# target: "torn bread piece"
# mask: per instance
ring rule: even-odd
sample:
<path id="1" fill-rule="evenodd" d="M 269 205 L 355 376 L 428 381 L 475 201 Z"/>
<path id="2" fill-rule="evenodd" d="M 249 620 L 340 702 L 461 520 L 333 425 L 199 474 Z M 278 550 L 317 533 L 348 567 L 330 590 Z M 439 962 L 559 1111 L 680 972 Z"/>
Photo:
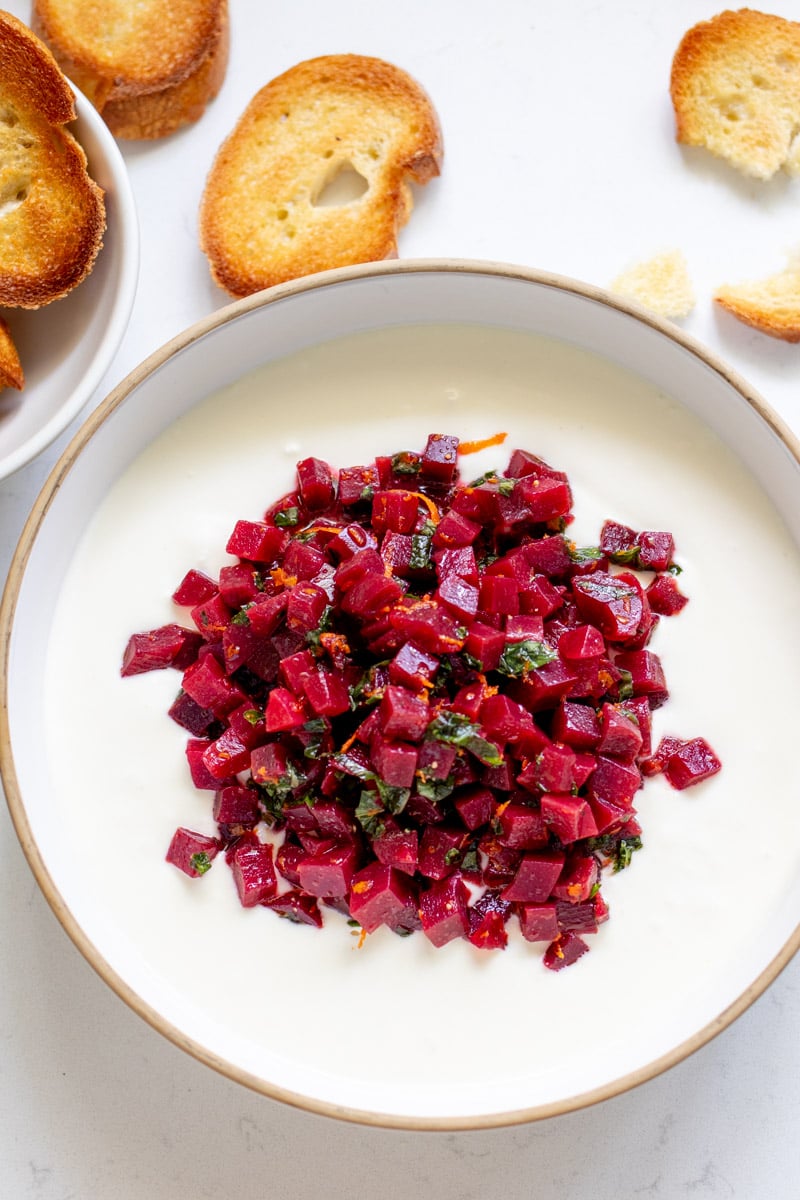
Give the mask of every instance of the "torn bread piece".
<path id="1" fill-rule="evenodd" d="M 736 11 L 726 11 L 691 28 L 684 36 L 672 61 L 670 89 L 676 120 L 676 135 L 678 142 L 703 147 L 751 177 L 768 181 L 781 167 L 791 174 L 800 174 L 800 23 L 746 8 Z"/>
<path id="2" fill-rule="evenodd" d="M 87 276 L 101 247 L 105 224 L 104 193 L 89 176 L 86 154 L 66 126 L 76 118 L 73 92 L 48 49 L 28 27 L 7 12 L 0 12 L 0 304 L 9 307 L 37 308 L 65 296 Z"/>
<path id="3" fill-rule="evenodd" d="M 4 318 L 0 315 L 0 388 L 11 387 L 21 391 L 24 386 L 24 375 L 16 347 L 8 325 Z"/>
<path id="4" fill-rule="evenodd" d="M 219 90 L 226 74 L 229 44 L 228 0 L 175 0 L 167 7 L 159 0 L 69 0 L 33 0 L 33 26 L 53 52 L 62 69 L 93 103 L 117 138 L 154 140 L 198 119 Z"/>
<path id="5" fill-rule="evenodd" d="M 619 275 L 609 287 L 612 292 L 633 300 L 660 316 L 672 319 L 685 318 L 694 307 L 695 299 L 686 261 L 682 251 L 670 250 L 657 255 L 651 259 L 637 263 Z"/>
<path id="6" fill-rule="evenodd" d="M 404 71 L 381 59 L 351 54 L 322 56 L 296 65 L 266 85 L 255 96 L 216 155 L 207 179 L 199 213 L 200 242 L 215 282 L 233 296 L 244 296 L 275 284 L 331 268 L 395 257 L 398 230 L 408 220 L 413 204 L 410 182 L 425 183 L 440 172 L 442 141 L 437 115 L 425 91 Z M 345 175 L 359 184 L 345 200 L 330 204 L 325 196 Z"/>
<path id="7" fill-rule="evenodd" d="M 784 270 L 760 280 L 721 286 L 714 293 L 713 300 L 740 321 L 771 337 L 793 343 L 800 342 L 800 253 L 792 259 Z"/>

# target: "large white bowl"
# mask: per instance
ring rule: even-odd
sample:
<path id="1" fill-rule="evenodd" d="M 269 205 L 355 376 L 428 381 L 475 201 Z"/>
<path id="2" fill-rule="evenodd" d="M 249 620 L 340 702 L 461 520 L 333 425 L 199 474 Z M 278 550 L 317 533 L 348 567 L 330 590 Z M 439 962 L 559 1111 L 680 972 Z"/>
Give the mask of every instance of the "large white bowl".
<path id="1" fill-rule="evenodd" d="M 800 942 L 800 835 L 791 690 L 800 662 L 794 607 L 800 572 L 800 473 L 795 440 L 746 384 L 679 331 L 588 286 L 519 268 L 467 262 L 413 261 L 333 272 L 249 298 L 208 317 L 153 355 L 94 411 L 53 470 L 22 534 L 0 612 L 6 699 L 0 720 L 0 762 L 14 824 L 35 876 L 66 931 L 105 981 L 157 1030 L 213 1068 L 272 1097 L 342 1119 L 418 1129 L 476 1128 L 530 1120 L 593 1103 L 642 1082 L 694 1051 L 733 1020 L 774 978 Z M 171 671 L 121 681 L 118 666 L 126 634 L 171 619 L 170 593 L 189 565 L 214 569 L 234 518 L 255 515 L 290 485 L 294 461 L 310 453 L 345 463 L 423 442 L 426 433 L 443 428 L 469 439 L 500 431 L 571 471 L 577 509 L 675 532 L 689 606 L 655 633 L 674 696 L 656 715 L 657 731 L 708 736 L 723 759 L 723 772 L 697 789 L 674 793 L 661 778 L 647 783 L 639 808 L 646 842 L 629 869 L 603 883 L 613 911 L 585 958 L 557 975 L 542 968 L 539 952 L 516 936 L 505 952 L 486 954 L 461 941 L 435 951 L 420 933 L 404 940 L 379 931 L 359 950 L 336 914 L 321 932 L 240 907 L 224 866 L 193 882 L 162 861 L 174 825 L 208 827 L 208 805 L 185 780 L 182 732 L 163 714 L 178 685 Z M 241 380 L 262 370 L 254 395 Z"/>
<path id="2" fill-rule="evenodd" d="M 4 309 L 27 379 L 22 393 L 9 388 L 0 392 L 0 480 L 24 466 L 61 434 L 88 403 L 109 368 L 126 331 L 135 296 L 139 267 L 139 235 L 138 220 L 125 162 L 115 140 L 95 108 L 74 86 L 77 118 L 70 129 L 87 153 L 89 174 L 106 191 L 107 225 L 103 243 L 90 276 L 67 296 L 38 310 Z"/>

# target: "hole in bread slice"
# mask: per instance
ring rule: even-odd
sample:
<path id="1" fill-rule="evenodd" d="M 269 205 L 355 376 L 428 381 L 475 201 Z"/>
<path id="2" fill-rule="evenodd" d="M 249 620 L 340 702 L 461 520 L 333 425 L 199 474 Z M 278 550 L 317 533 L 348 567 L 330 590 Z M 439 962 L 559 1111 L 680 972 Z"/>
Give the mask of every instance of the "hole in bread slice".
<path id="1" fill-rule="evenodd" d="M 24 175 L 16 173 L 9 178 L 5 180 L 0 188 L 0 218 L 8 215 L 18 208 L 27 198 L 30 186 L 30 178 Z"/>
<path id="2" fill-rule="evenodd" d="M 336 207 L 351 203 L 361 198 L 369 188 L 369 181 L 349 162 L 341 162 L 328 174 L 324 176 L 320 189 L 312 199 L 312 205 L 319 207 Z"/>

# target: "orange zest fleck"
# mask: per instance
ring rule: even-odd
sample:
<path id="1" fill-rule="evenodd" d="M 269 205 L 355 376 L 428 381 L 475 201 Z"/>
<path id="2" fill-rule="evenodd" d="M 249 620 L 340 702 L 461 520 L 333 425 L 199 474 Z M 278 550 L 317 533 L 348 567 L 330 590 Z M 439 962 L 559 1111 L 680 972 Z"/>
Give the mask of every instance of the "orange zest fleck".
<path id="1" fill-rule="evenodd" d="M 468 455 L 493 446 L 503 444 L 507 436 L 507 432 L 499 432 L 486 438 L 478 440 L 460 442 L 458 449 L 459 455 Z"/>
<path id="2" fill-rule="evenodd" d="M 439 523 L 440 517 L 439 510 L 434 501 L 429 497 L 419 492 L 410 492 L 410 494 L 422 501 L 429 511 L 431 521 L 435 524 Z"/>
<path id="3" fill-rule="evenodd" d="M 296 576 L 290 575 L 281 567 L 270 569 L 270 575 L 276 587 L 280 587 L 289 588 L 294 587 L 297 582 Z"/>
<path id="4" fill-rule="evenodd" d="M 361 949 L 365 942 L 367 935 L 367 930 L 362 927 L 358 940 L 357 945 L 357 949 Z"/>

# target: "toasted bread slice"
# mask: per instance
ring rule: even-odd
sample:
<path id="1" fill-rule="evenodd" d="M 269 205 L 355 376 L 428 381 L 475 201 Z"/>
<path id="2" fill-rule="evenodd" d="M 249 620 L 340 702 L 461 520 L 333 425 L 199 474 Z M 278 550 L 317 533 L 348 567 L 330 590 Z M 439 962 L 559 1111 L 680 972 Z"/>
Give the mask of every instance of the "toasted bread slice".
<path id="1" fill-rule="evenodd" d="M 648 260 L 636 263 L 618 276 L 611 285 L 611 291 L 634 300 L 658 315 L 672 319 L 679 319 L 687 316 L 694 306 L 695 300 L 685 256 L 678 250 L 671 250 L 660 254 Z"/>
<path id="2" fill-rule="evenodd" d="M 85 152 L 64 125 L 75 118 L 74 95 L 47 47 L 21 22 L 6 12 L 0 12 L 0 305 L 37 308 L 67 294 L 89 273 L 100 248 L 105 225 L 104 193 L 89 177 Z"/>
<path id="3" fill-rule="evenodd" d="M 721 286 L 714 294 L 714 301 L 739 320 L 767 335 L 792 343 L 800 342 L 800 257 L 797 257 L 782 271 L 757 281 Z"/>
<path id="4" fill-rule="evenodd" d="M 157 138 L 198 119 L 220 88 L 227 67 L 229 23 L 227 0 L 175 0 L 166 8 L 161 0 L 140 0 L 134 5 L 128 0 L 33 0 L 33 26 L 53 52 L 62 69 L 102 113 L 115 136 L 127 138 Z"/>
<path id="5" fill-rule="evenodd" d="M 17 350 L 7 323 L 0 315 L 0 388 L 11 387 L 21 391 L 24 386 L 24 375 Z"/>
<path id="6" fill-rule="evenodd" d="M 233 296 L 243 296 L 284 281 L 338 266 L 379 260 L 397 255 L 397 231 L 407 220 L 414 205 L 409 180 L 423 184 L 441 171 L 442 143 L 437 115 L 427 94 L 406 72 L 380 59 L 344 53 L 303 61 L 266 85 L 256 94 L 213 161 L 200 206 L 200 242 L 215 281 Z M 364 184 L 364 193 L 340 204 L 326 204 L 324 194 L 333 181 L 349 172 Z"/>
<path id="7" fill-rule="evenodd" d="M 749 9 L 724 12 L 686 32 L 673 59 L 671 78 L 671 95 L 676 117 L 676 135 L 678 142 L 705 147 L 748 175 L 766 181 L 782 167 L 792 174 L 800 173 L 800 141 L 796 135 L 800 124 L 800 23 Z"/>

